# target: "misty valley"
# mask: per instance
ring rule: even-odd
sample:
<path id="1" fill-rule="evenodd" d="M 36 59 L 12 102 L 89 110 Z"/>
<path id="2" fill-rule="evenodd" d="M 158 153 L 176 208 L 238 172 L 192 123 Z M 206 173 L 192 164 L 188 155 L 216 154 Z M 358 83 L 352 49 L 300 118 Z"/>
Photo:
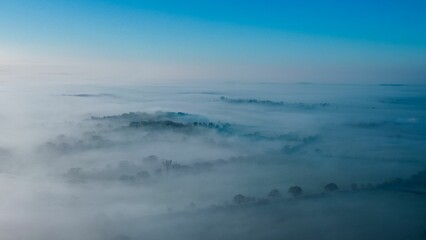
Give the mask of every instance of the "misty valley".
<path id="1" fill-rule="evenodd" d="M 0 239 L 65 239 L 124 240 L 147 239 L 407 239 L 426 239 L 426 87 L 422 85 L 378 84 L 374 85 L 322 84 L 235 83 L 127 85 L 47 82 L 42 84 L 8 84 L 0 86 L 0 184 L 2 191 L 0 198 Z"/>

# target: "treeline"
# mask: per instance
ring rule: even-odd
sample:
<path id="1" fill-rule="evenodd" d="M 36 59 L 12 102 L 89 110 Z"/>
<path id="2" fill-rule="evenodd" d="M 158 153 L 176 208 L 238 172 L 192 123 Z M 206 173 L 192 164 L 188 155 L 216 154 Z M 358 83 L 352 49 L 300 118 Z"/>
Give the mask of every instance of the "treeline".
<path id="1" fill-rule="evenodd" d="M 349 190 L 353 192 L 367 190 L 389 190 L 405 192 L 426 195 L 426 170 L 422 170 L 407 179 L 397 178 L 376 184 L 366 183 L 368 184 L 362 184 L 352 183 Z M 257 198 L 252 196 L 246 196 L 242 194 L 237 194 L 232 199 L 233 206 L 250 205 L 258 205 L 269 204 L 269 203 L 284 199 L 284 193 L 283 195 L 279 189 L 273 189 L 264 197 Z M 292 186 L 288 188 L 287 193 L 288 194 L 295 198 L 299 198 L 303 196 L 307 198 L 341 191 L 336 183 L 329 183 L 323 186 L 323 191 L 317 194 L 304 195 L 303 187 L 297 186 Z M 221 208 L 226 207 L 219 205 L 213 205 L 212 208 Z"/>
<path id="2" fill-rule="evenodd" d="M 283 198 L 283 195 L 280 190 L 276 189 L 272 189 L 267 195 L 266 197 L 256 198 L 257 197 L 246 196 L 239 194 L 235 195 L 232 199 L 232 201 L 235 205 L 252 204 L 267 204 L 271 202 L 279 200 Z M 297 198 L 302 197 L 304 194 L 302 187 L 295 185 L 297 186 L 292 186 L 288 188 L 287 193 L 287 194 L 293 196 L 291 197 Z M 335 192 L 339 190 L 339 187 L 334 183 L 329 183 L 324 186 L 324 193 L 331 193 Z"/>
<path id="3" fill-rule="evenodd" d="M 308 109 L 324 108 L 330 106 L 330 104 L 328 103 L 316 103 L 312 104 L 300 103 L 292 103 L 280 101 L 265 100 L 255 99 L 247 99 L 229 98 L 221 95 L 220 100 L 224 102 L 236 104 L 252 104 L 270 106 L 277 106 L 294 108 L 303 109 L 310 110 Z"/>
<path id="4" fill-rule="evenodd" d="M 170 120 L 149 120 L 147 121 L 143 121 L 131 122 L 129 125 L 130 128 L 154 128 L 157 130 L 174 130 L 179 129 L 192 130 L 198 128 L 202 128 L 213 129 L 219 132 L 230 132 L 231 123 L 222 123 L 204 122 L 200 122 L 194 121 L 196 122 L 186 123 L 178 122 Z"/>
<path id="5" fill-rule="evenodd" d="M 289 187 L 285 193 L 293 199 L 306 199 L 324 196 L 332 196 L 336 193 L 343 193 L 363 191 L 386 190 L 397 191 L 409 193 L 426 195 L 426 170 L 422 170 L 406 179 L 397 178 L 376 184 L 366 183 L 368 184 L 362 184 L 352 183 L 350 186 L 350 190 L 341 189 L 337 184 L 332 182 L 324 185 L 322 191 L 315 194 L 306 194 L 301 186 L 297 186 L 297 185 Z M 232 197 L 231 202 L 226 202 L 223 204 L 214 204 L 204 210 L 212 209 L 215 210 L 223 210 L 236 207 L 265 205 L 283 202 L 289 200 L 279 189 L 274 188 L 264 196 L 259 197 L 249 196 L 241 194 L 237 194 Z M 183 209 L 186 210 L 192 210 L 196 209 L 197 203 L 192 202 Z M 417 190 L 409 190 L 414 188 Z M 420 187 L 423 191 L 419 190 Z"/>
<path id="6" fill-rule="evenodd" d="M 200 118 L 200 116 L 195 115 L 183 112 L 168 112 L 158 111 L 153 113 L 141 112 L 134 112 L 124 113 L 119 115 L 115 115 L 99 117 L 91 117 L 92 120 L 125 120 L 130 122 L 133 121 L 138 121 L 159 120 L 174 120 L 184 118 Z"/>
<path id="7" fill-rule="evenodd" d="M 211 170 L 216 166 L 245 161 L 241 158 L 231 158 L 227 160 L 219 159 L 212 161 L 197 162 L 192 164 L 183 164 L 167 159 L 161 159 L 154 155 L 150 155 L 150 156 L 142 158 L 142 161 L 135 162 L 127 161 L 121 161 L 114 167 L 109 165 L 101 169 L 88 171 L 80 167 L 74 167 L 69 169 L 64 175 L 67 180 L 74 183 L 80 183 L 92 180 L 112 180 L 119 181 L 126 184 L 135 184 L 146 183 L 159 178 L 164 175 L 172 174 L 176 175 L 183 174 L 197 173 Z"/>

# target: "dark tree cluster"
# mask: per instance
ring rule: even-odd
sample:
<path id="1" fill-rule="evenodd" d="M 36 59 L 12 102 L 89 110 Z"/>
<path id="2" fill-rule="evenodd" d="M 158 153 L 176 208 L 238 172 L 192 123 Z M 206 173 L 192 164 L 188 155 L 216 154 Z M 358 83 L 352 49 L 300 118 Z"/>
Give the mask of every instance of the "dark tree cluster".
<path id="1" fill-rule="evenodd" d="M 198 127 L 202 127 L 206 128 L 213 129 L 217 130 L 219 132 L 229 132 L 231 127 L 231 124 L 229 123 L 222 123 L 204 122 L 193 122 L 193 126 Z"/>
<path id="2" fill-rule="evenodd" d="M 366 184 L 360 184 L 352 183 L 350 187 L 352 191 L 368 190 L 383 189 L 388 189 L 406 192 L 411 192 L 417 194 L 426 194 L 426 192 L 422 192 L 417 190 L 411 190 L 410 187 L 417 186 L 426 187 L 426 169 L 413 175 L 408 179 L 396 178 L 374 186 L 370 183 Z M 259 205 L 268 204 L 274 201 L 282 200 L 282 193 L 277 189 L 273 189 L 267 194 L 267 198 L 262 198 L 248 197 L 241 194 L 235 195 L 232 200 L 235 205 Z M 292 195 L 293 197 L 297 198 L 303 195 L 303 189 L 299 186 L 292 186 L 288 189 L 287 193 Z M 337 184 L 332 182 L 325 185 L 324 190 L 325 193 L 334 193 L 339 191 L 339 188 Z M 225 206 L 215 205 L 214 209 L 220 209 Z M 318 194 L 314 195 L 310 195 L 305 197 L 314 196 L 318 196 Z"/>
<path id="3" fill-rule="evenodd" d="M 324 186 L 324 188 L 325 192 L 329 192 L 330 193 L 335 192 L 339 190 L 338 186 L 334 183 L 330 183 Z"/>
<path id="4" fill-rule="evenodd" d="M 52 153 L 67 154 L 71 154 L 77 152 L 86 151 L 92 149 L 102 148 L 115 145 L 113 144 L 115 143 L 97 134 L 96 132 L 91 131 L 84 133 L 81 139 L 76 139 L 62 134 L 58 136 L 53 140 L 47 142 L 38 148 L 42 152 Z"/>
<path id="5" fill-rule="evenodd" d="M 319 107 L 324 108 L 330 106 L 330 104 L 328 103 L 316 103 L 312 104 L 300 103 L 288 103 L 281 101 L 262 100 L 256 99 L 241 99 L 229 98 L 221 95 L 220 100 L 225 102 L 237 104 L 255 104 L 271 106 L 281 106 L 294 108 L 303 109 L 314 109 Z"/>
<path id="6" fill-rule="evenodd" d="M 163 120 L 161 121 L 145 121 L 131 122 L 129 125 L 129 127 L 134 128 L 139 128 L 146 127 L 162 129 L 172 129 L 187 128 L 191 127 L 191 125 L 173 121 L 169 120 Z"/>
<path id="7" fill-rule="evenodd" d="M 267 204 L 271 202 L 272 201 L 277 201 L 282 199 L 282 193 L 277 189 L 273 189 L 267 194 L 267 198 L 259 198 L 259 199 L 252 197 L 248 197 L 241 194 L 238 194 L 233 197 L 233 202 L 238 205 L 247 204 L 259 204 L 257 205 Z M 304 193 L 303 192 L 302 188 L 298 186 L 293 186 L 289 188 L 288 193 L 296 197 L 300 196 Z"/>
<path id="8" fill-rule="evenodd" d="M 248 197 L 241 194 L 237 194 L 237 195 L 233 197 L 233 202 L 238 205 L 253 203 L 254 203 L 256 199 L 253 197 Z"/>
<path id="9" fill-rule="evenodd" d="M 276 200 L 281 198 L 282 196 L 281 192 L 277 189 L 274 189 L 270 191 L 268 195 L 269 198 L 273 200 Z"/>
<path id="10" fill-rule="evenodd" d="M 374 190 L 378 189 L 385 190 L 401 191 L 408 192 L 414 192 L 419 193 L 426 194 L 425 190 L 426 186 L 426 170 L 422 170 L 414 174 L 410 177 L 406 179 L 400 178 L 394 178 L 374 185 L 370 183 L 364 184 L 357 184 L 355 183 L 351 184 L 351 188 L 353 191 L 364 190 Z M 423 192 L 421 191 L 423 188 Z"/>
<path id="11" fill-rule="evenodd" d="M 267 198 L 263 198 L 257 199 L 253 197 L 247 197 L 241 194 L 238 194 L 233 197 L 233 202 L 238 205 L 247 204 L 267 204 L 271 202 L 269 201 L 276 201 L 282 199 L 282 195 L 280 191 L 277 189 L 273 189 L 268 193 Z M 292 186 L 288 189 L 287 193 L 291 195 L 295 198 L 297 198 L 303 195 L 303 189 L 299 186 L 295 185 L 297 186 Z M 330 183 L 324 186 L 324 188 L 325 192 L 329 192 L 330 193 L 335 192 L 339 190 L 338 186 L 334 183 Z"/>
<path id="12" fill-rule="evenodd" d="M 134 122 L 141 121 L 149 121 L 174 120 L 186 117 L 196 117 L 194 115 L 182 112 L 166 112 L 158 111 L 154 113 L 138 112 L 131 112 L 118 115 L 99 117 L 93 117 L 90 119 L 95 120 L 117 120 L 121 121 L 123 120 L 131 122 L 136 121 Z"/>
<path id="13" fill-rule="evenodd" d="M 422 170 L 413 175 L 409 178 L 405 179 L 401 178 L 396 178 L 385 181 L 381 183 L 375 184 L 374 185 L 370 183 L 364 184 L 360 184 L 352 183 L 350 187 L 352 191 L 369 190 L 385 190 L 398 191 L 419 194 L 426 195 L 426 170 Z"/>
<path id="14" fill-rule="evenodd" d="M 297 186 L 293 186 L 288 189 L 288 193 L 294 196 L 294 197 L 298 197 L 302 195 L 303 193 L 303 191 L 301 187 Z"/>
<path id="15" fill-rule="evenodd" d="M 133 121 L 129 123 L 129 128 L 149 128 L 159 130 L 185 130 L 189 131 L 193 130 L 197 128 L 203 128 L 212 129 L 218 132 L 222 133 L 226 133 L 230 132 L 231 124 L 229 123 L 221 123 L 205 122 L 197 121 L 189 123 L 173 121 L 174 120 L 146 120 L 142 121 Z"/>

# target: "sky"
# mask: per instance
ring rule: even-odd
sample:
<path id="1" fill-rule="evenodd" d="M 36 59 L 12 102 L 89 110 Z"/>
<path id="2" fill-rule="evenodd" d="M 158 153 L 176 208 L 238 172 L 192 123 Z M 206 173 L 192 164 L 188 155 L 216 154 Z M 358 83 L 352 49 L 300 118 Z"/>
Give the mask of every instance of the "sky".
<path id="1" fill-rule="evenodd" d="M 0 80 L 31 79 L 54 79 L 66 81 L 88 80 L 115 81 L 124 79 L 130 81 L 234 81 L 257 82 L 311 82 L 356 83 L 403 83 L 422 84 L 426 82 L 426 3 L 422 1 L 306 1 L 164 1 L 106 0 L 102 1 L 62 0 L 0 0 Z"/>

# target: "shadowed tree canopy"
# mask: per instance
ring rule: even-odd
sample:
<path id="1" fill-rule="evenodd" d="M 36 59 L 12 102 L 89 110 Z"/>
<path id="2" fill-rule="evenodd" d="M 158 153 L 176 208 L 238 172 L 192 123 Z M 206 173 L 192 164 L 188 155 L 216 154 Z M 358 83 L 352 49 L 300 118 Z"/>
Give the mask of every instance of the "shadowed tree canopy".
<path id="1" fill-rule="evenodd" d="M 301 187 L 299 186 L 293 186 L 289 188 L 288 193 L 294 195 L 292 196 L 297 197 L 303 194 L 303 191 Z"/>
<path id="2" fill-rule="evenodd" d="M 245 202 L 246 197 L 241 194 L 237 194 L 233 199 L 234 203 L 239 204 L 241 204 Z"/>
<path id="3" fill-rule="evenodd" d="M 324 188 L 326 192 L 334 192 L 338 190 L 338 186 L 334 183 L 330 183 L 326 185 L 325 186 Z"/>
<path id="4" fill-rule="evenodd" d="M 170 167 L 171 169 L 172 164 L 172 160 L 166 160 L 163 162 L 164 168 L 165 166 L 166 171 L 169 171 Z"/>
<path id="5" fill-rule="evenodd" d="M 270 191 L 268 195 L 269 198 L 273 199 L 277 199 L 281 198 L 282 194 L 281 193 L 278 189 L 274 189 Z"/>

